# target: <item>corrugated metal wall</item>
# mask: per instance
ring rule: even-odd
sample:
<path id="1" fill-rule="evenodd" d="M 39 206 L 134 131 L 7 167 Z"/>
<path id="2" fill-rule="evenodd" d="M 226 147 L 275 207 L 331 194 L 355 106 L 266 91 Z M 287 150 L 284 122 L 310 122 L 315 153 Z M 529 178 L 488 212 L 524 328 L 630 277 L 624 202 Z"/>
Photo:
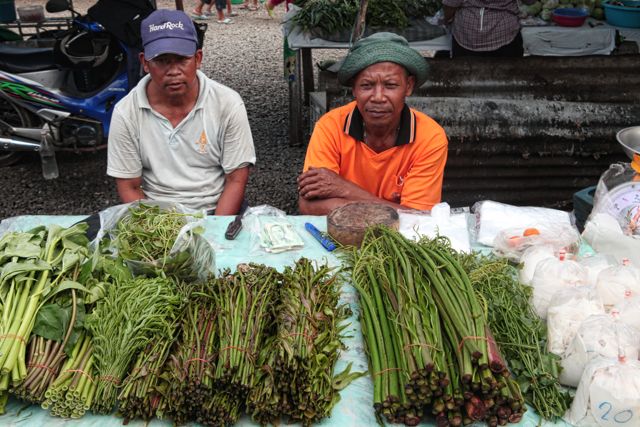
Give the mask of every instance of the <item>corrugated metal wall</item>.
<path id="1" fill-rule="evenodd" d="M 601 173 L 613 162 L 627 159 L 615 139 L 616 132 L 622 128 L 640 124 L 640 55 L 563 58 L 537 57 L 510 59 L 432 59 L 429 79 L 408 101 L 411 106 L 425 112 L 444 127 L 450 140 L 449 160 L 446 168 L 443 198 L 453 206 L 468 206 L 477 201 L 488 199 L 520 205 L 541 205 L 570 209 L 572 195 L 577 191 L 596 183 Z M 351 98 L 343 92 L 329 97 L 329 108 L 344 104 Z"/>

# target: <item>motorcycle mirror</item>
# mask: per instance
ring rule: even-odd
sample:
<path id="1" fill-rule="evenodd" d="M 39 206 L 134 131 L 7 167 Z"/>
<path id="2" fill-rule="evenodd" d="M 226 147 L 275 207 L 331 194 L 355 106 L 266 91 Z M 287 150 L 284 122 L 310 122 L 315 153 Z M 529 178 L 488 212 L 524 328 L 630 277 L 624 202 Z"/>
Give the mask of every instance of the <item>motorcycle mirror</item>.
<path id="1" fill-rule="evenodd" d="M 70 10 L 71 6 L 69 0 L 48 0 L 46 4 L 46 8 L 47 12 L 52 13 L 56 13 Z"/>

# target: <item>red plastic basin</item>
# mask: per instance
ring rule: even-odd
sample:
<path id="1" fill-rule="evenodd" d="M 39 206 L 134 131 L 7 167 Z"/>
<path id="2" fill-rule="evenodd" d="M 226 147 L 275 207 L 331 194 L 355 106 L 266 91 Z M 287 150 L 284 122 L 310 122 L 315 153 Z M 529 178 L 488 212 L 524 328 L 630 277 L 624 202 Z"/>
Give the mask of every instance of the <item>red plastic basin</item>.
<path id="1" fill-rule="evenodd" d="M 556 23 L 561 26 L 574 27 L 582 26 L 586 19 L 588 15 L 584 10 L 576 8 L 561 8 L 553 11 L 552 16 L 552 20 Z"/>

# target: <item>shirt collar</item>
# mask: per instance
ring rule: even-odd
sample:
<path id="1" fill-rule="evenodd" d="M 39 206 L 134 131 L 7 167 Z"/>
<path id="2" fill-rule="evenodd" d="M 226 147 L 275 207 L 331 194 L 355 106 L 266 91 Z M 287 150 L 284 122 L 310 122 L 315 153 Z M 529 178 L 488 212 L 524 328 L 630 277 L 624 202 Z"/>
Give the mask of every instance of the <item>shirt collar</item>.
<path id="1" fill-rule="evenodd" d="M 139 101 L 140 108 L 152 109 L 149 102 L 146 92 L 146 88 L 151 79 L 150 73 L 142 78 L 138 84 L 135 89 L 137 93 Z M 194 107 L 194 111 L 195 110 L 202 108 L 205 101 L 205 97 L 204 95 L 207 88 L 207 81 L 203 72 L 197 69 L 197 77 L 199 81 L 199 89 L 198 98 Z"/>
<path id="2" fill-rule="evenodd" d="M 416 119 L 415 114 L 405 102 L 401 115 L 398 134 L 396 138 L 395 146 L 399 146 L 411 143 L 415 140 Z M 364 122 L 361 114 L 356 104 L 353 109 L 348 115 L 345 120 L 343 131 L 358 141 L 364 141 Z"/>

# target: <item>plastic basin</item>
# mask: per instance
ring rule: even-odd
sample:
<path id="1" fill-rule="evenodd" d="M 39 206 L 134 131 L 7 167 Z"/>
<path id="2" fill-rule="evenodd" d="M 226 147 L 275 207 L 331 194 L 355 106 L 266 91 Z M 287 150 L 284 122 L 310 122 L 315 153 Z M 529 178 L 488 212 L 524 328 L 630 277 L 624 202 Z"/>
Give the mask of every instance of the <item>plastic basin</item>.
<path id="1" fill-rule="evenodd" d="M 609 1 L 602 3 L 604 8 L 606 22 L 613 26 L 633 28 L 640 28 L 640 1 L 624 0 L 622 1 L 617 1 L 613 2 Z"/>
<path id="2" fill-rule="evenodd" d="M 586 11 L 576 8 L 560 8 L 554 10 L 552 14 L 552 20 L 556 23 L 561 26 L 574 27 L 582 26 L 588 15 Z"/>

